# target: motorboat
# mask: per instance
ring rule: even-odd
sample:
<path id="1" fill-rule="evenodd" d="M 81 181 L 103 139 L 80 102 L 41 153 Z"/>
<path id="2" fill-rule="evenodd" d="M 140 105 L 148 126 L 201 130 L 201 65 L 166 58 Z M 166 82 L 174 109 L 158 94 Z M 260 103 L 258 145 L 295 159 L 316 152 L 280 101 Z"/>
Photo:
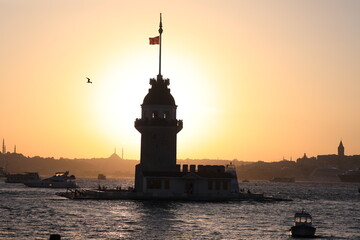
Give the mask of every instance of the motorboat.
<path id="1" fill-rule="evenodd" d="M 39 180 L 40 178 L 38 173 L 36 172 L 25 172 L 27 173 L 17 174 L 7 174 L 6 177 L 5 182 L 8 183 L 24 183 L 26 181 L 35 180 Z"/>
<path id="2" fill-rule="evenodd" d="M 69 176 L 69 172 L 67 171 L 65 172 L 56 172 L 54 176 L 40 180 L 33 180 L 25 181 L 24 184 L 29 187 L 48 188 L 76 188 L 77 186 L 74 175 Z"/>
<path id="3" fill-rule="evenodd" d="M 291 232 L 291 236 L 294 237 L 314 237 L 316 229 L 316 228 L 312 226 L 312 216 L 308 213 L 303 210 L 300 212 L 295 213 L 294 222 L 294 226 L 292 226 L 290 230 Z"/>

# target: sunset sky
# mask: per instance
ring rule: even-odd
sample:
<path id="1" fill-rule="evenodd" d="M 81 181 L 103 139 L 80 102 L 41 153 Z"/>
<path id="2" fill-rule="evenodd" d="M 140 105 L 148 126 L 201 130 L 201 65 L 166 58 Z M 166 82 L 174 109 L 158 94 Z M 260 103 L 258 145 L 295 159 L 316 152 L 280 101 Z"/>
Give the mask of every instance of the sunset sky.
<path id="1" fill-rule="evenodd" d="M 303 155 L 335 154 L 340 140 L 344 143 L 346 155 L 360 154 L 360 1 L 340 0 L 253 0 L 202 0 L 166 1 L 78 0 L 0 0 L 0 138 L 5 140 L 8 151 L 12 152 L 15 144 L 18 152 L 28 156 L 79 158 L 108 157 L 116 147 L 118 155 L 124 148 L 124 159 L 140 159 L 140 134 L 134 127 L 134 120 L 141 116 L 141 104 L 150 87 L 149 80 L 158 74 L 158 45 L 149 45 L 149 37 L 158 36 L 159 12 L 163 15 L 162 75 L 170 80 L 170 88 L 177 105 L 177 117 L 184 120 L 184 128 L 178 135 L 177 159 L 235 159 L 249 161 L 277 161 L 283 158 L 295 160 Z M 93 84 L 86 84 L 86 77 L 92 78 Z"/>

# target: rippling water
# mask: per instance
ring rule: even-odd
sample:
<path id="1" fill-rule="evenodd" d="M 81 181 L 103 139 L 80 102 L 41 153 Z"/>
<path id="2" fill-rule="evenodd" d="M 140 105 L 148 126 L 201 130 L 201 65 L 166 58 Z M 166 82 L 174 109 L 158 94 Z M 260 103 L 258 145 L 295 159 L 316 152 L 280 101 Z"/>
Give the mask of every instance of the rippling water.
<path id="1" fill-rule="evenodd" d="M 58 190 L 29 188 L 19 184 L 7 184 L 0 180 L 0 239 L 48 239 L 50 235 L 56 233 L 61 235 L 63 239 L 289 239 L 289 229 L 292 225 L 294 213 L 303 208 L 312 214 L 317 237 L 323 239 L 360 239 L 360 196 L 357 191 L 360 184 L 328 183 L 281 183 L 257 182 L 241 183 L 241 188 L 250 189 L 255 192 L 262 192 L 272 195 L 293 198 L 293 202 L 282 202 L 266 203 L 246 201 L 221 203 L 132 201 L 118 200 L 108 201 L 82 200 L 69 200 L 54 195 Z M 132 181 L 122 180 L 107 180 L 100 182 L 109 187 L 121 186 L 125 187 L 131 185 Z M 96 187 L 99 182 L 95 180 L 79 179 L 79 184 L 84 187 Z"/>

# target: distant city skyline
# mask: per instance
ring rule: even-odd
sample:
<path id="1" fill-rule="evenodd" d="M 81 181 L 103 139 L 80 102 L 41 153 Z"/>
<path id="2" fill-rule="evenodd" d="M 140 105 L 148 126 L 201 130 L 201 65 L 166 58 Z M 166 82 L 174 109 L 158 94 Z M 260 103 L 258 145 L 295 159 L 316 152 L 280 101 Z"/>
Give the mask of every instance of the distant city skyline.
<path id="1" fill-rule="evenodd" d="M 158 70 L 158 48 L 149 45 L 149 37 L 157 37 L 159 12 L 163 14 L 163 38 L 162 75 L 171 80 L 171 92 L 176 100 L 177 118 L 184 121 L 184 128 L 178 135 L 177 159 L 235 159 L 247 161 L 274 161 L 302 157 L 305 151 L 309 156 L 334 153 L 341 139 L 346 147 L 346 155 L 360 154 L 360 114 L 359 110 L 360 94 L 360 2 L 355 0 L 281 1 L 236 1 L 183 1 L 179 4 L 158 0 L 146 3 L 128 2 L 111 0 L 104 3 L 100 1 L 0 1 L 0 29 L 3 36 L 0 40 L 0 106 L 3 116 L 0 120 L 0 137 L 5 139 L 7 147 L 18 146 L 18 151 L 28 156 L 87 158 L 107 156 L 115 148 L 124 148 L 124 157 L 128 159 L 140 159 L 140 135 L 134 128 L 134 119 L 141 117 L 140 106 L 149 88 L 147 84 L 150 78 L 156 77 Z M 88 84 L 86 78 L 91 79 L 92 84 Z"/>

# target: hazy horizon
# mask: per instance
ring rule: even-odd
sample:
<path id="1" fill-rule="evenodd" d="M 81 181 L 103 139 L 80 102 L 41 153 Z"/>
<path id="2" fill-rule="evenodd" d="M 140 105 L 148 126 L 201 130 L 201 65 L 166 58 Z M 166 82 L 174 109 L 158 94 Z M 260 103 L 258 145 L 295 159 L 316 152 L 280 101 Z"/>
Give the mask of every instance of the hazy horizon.
<path id="1" fill-rule="evenodd" d="M 0 40 L 0 108 L 3 116 L 0 120 L 0 140 L 4 139 L 8 151 L 13 152 L 14 144 L 23 155 L 61 158 L 97 158 L 111 155 L 115 147 L 119 153 L 123 147 L 125 159 L 140 159 L 140 134 L 134 127 L 134 121 L 141 116 L 141 104 L 150 87 L 149 80 L 158 74 L 158 46 L 149 46 L 149 37 L 158 36 L 159 12 L 163 17 L 162 75 L 170 80 L 170 88 L 177 106 L 177 118 L 184 120 L 184 127 L 177 137 L 177 159 L 236 159 L 246 161 L 277 161 L 285 158 L 295 160 L 305 153 L 309 156 L 336 154 L 339 141 L 343 141 L 346 156 L 360 154 L 360 114 L 358 105 L 360 101 L 360 1 L 351 0 L 287 1 L 283 0 L 233 1 L 184 1 L 176 4 L 167 1 L 135 2 L 109 0 L 105 2 L 96 0 L 84 1 L 29 1 L 0 1 L 0 29 L 3 36 Z M 88 76 L 93 84 L 86 84 Z"/>

